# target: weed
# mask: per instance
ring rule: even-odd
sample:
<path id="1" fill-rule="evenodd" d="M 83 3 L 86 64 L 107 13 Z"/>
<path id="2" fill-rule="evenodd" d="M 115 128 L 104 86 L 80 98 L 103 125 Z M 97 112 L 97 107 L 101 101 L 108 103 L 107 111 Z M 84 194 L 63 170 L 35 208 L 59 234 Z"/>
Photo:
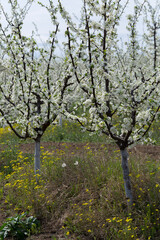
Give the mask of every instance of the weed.
<path id="1" fill-rule="evenodd" d="M 41 174 L 39 177 L 39 185 L 35 180 L 33 169 L 33 156 L 27 156 L 16 148 L 14 153 L 14 147 L 11 142 L 11 147 L 13 150 L 9 153 L 5 150 L 2 161 L 3 165 L 0 170 L 0 192 L 1 210 L 11 214 L 15 214 L 24 211 L 28 211 L 29 215 L 34 215 L 44 223 L 49 222 L 60 231 L 65 239 L 111 239 L 115 240 L 142 239 L 157 239 L 160 235 L 160 186 L 159 182 L 160 176 L 160 165 L 157 157 L 136 153 L 131 149 L 129 164 L 130 166 L 130 175 L 132 182 L 132 186 L 134 197 L 134 202 L 132 210 L 128 214 L 126 201 L 124 193 L 123 177 L 121 168 L 120 153 L 113 145 L 101 143 L 63 143 L 59 144 L 59 149 L 51 148 L 47 151 L 42 148 L 41 159 Z M 78 137 L 79 132 L 74 125 L 67 123 L 63 129 L 65 133 L 62 140 L 74 141 L 78 141 Z M 55 140 L 53 136 L 59 136 L 58 127 L 54 127 L 53 131 L 48 132 L 44 138 Z M 89 136 L 82 138 L 89 140 Z"/>
<path id="2" fill-rule="evenodd" d="M 32 234 L 37 232 L 39 227 L 39 223 L 36 218 L 32 216 L 28 217 L 27 218 L 26 213 L 23 214 L 19 215 L 18 215 L 15 217 L 8 218 L 4 224 L 0 227 L 0 236 L 1 240 L 5 239 L 7 237 L 13 237 L 13 239 L 20 240 L 25 239 Z"/>

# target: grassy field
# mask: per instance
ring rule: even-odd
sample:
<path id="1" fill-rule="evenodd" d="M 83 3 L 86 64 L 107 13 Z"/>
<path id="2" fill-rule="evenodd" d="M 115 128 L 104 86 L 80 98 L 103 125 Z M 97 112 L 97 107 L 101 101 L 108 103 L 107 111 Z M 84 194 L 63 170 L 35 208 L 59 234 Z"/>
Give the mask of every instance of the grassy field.
<path id="1" fill-rule="evenodd" d="M 91 135 L 80 131 L 80 127 L 76 124 L 70 123 L 65 121 L 62 128 L 58 126 L 53 126 L 48 129 L 43 139 L 41 150 L 41 175 L 38 176 L 38 184 L 36 181 L 33 168 L 33 151 L 28 150 L 28 144 L 34 148 L 32 141 L 23 142 L 18 139 L 10 132 L 8 128 L 0 129 L 0 223 L 3 224 L 7 217 L 13 217 L 26 213 L 27 216 L 34 216 L 40 221 L 41 227 L 30 232 L 28 239 L 75 239 L 98 240 L 102 239 L 106 240 L 110 239 L 121 240 L 140 239 L 138 240 L 160 239 L 160 151 L 159 126 L 157 123 L 152 130 L 152 134 L 156 140 L 157 146 L 150 147 L 151 154 L 145 153 L 145 145 L 140 152 L 135 148 L 130 150 L 130 158 L 129 162 L 134 198 L 133 208 L 128 211 L 125 197 L 121 164 L 120 153 L 116 146 L 104 136 Z"/>

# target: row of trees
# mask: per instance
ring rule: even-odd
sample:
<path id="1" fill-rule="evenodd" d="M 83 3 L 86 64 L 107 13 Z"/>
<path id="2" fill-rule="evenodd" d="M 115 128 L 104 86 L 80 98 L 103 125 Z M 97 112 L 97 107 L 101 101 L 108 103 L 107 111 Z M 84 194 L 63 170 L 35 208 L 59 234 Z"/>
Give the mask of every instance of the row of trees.
<path id="1" fill-rule="evenodd" d="M 48 0 L 48 5 L 40 4 L 47 9 L 55 29 L 50 34 L 46 48 L 39 47 L 34 35 L 27 37 L 22 34 L 24 19 L 33 1 L 28 1 L 23 10 L 18 4 L 18 0 L 9 0 L 13 14 L 9 17 L 1 4 L 2 12 L 8 22 L 6 27 L 0 26 L 1 50 L 3 58 L 3 66 L 7 69 L 1 73 L 0 86 L 1 98 L 0 103 L 1 121 L 5 121 L 18 137 L 25 139 L 29 137 L 34 139 L 36 143 L 35 160 L 35 172 L 40 171 L 40 140 L 46 129 L 57 117 L 60 113 L 69 119 L 79 122 L 84 129 L 89 131 L 104 134 L 113 139 L 120 149 L 122 157 L 122 166 L 126 196 L 132 206 L 133 200 L 129 172 L 127 147 L 145 139 L 148 134 L 152 124 L 157 117 L 160 109 L 159 72 L 159 33 L 160 25 L 159 10 L 160 4 L 153 8 L 147 0 L 142 4 L 137 2 L 132 15 L 128 15 L 128 29 L 129 39 L 124 48 L 120 47 L 117 31 L 121 18 L 129 1 L 122 5 L 120 0 L 113 1 L 101 0 L 97 1 L 91 0 L 82 0 L 82 11 L 81 18 L 78 24 L 74 23 L 59 0 L 56 7 L 53 0 Z M 64 50 L 64 58 L 60 60 L 54 53 L 57 41 L 57 35 L 60 25 L 57 18 L 58 11 L 66 23 Z M 137 24 L 139 19 L 143 12 L 145 17 L 145 32 L 143 36 L 138 37 Z"/>

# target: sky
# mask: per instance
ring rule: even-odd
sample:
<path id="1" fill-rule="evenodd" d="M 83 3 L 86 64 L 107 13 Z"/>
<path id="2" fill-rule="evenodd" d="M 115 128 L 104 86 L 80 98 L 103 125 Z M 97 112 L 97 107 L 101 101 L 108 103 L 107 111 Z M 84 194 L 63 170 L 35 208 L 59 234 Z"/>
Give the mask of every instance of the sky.
<path id="1" fill-rule="evenodd" d="M 50 21 L 48 11 L 47 13 L 46 9 L 36 4 L 33 4 L 25 20 L 23 31 L 25 35 L 31 35 L 33 28 L 34 30 L 34 26 L 33 22 L 37 25 L 38 31 L 40 36 L 42 40 L 43 41 L 47 40 L 49 31 L 53 30 L 53 26 Z M 74 17 L 75 14 L 78 18 L 80 16 L 81 6 L 81 0 L 61 0 L 64 5 L 67 11 Z M 123 37 L 127 35 L 126 24 L 126 19 L 127 18 L 123 17 L 120 24 L 119 30 L 119 34 Z M 134 0 L 130 0 L 128 6 L 126 10 L 126 14 L 132 13 L 134 4 Z M 9 14 L 10 10 L 8 6 L 8 0 L 0 0 L 1 3 L 4 7 L 5 9 Z M 59 37 L 60 41 L 63 41 L 63 33 L 65 29 L 65 23 L 62 21 L 61 27 L 62 31 L 60 32 Z M 27 1 L 25 0 L 17 0 L 22 4 L 23 4 Z M 156 1 L 160 1 L 160 0 L 150 0 L 154 6 Z M 2 17 L 1 20 L 0 20 L 2 24 L 4 23 L 4 19 Z M 40 0 L 43 2 L 49 2 L 46 0 Z M 141 25 L 139 23 L 139 29 L 141 29 Z M 124 1 L 126 0 L 122 0 L 122 4 Z M 143 2 L 143 0 L 138 1 Z"/>

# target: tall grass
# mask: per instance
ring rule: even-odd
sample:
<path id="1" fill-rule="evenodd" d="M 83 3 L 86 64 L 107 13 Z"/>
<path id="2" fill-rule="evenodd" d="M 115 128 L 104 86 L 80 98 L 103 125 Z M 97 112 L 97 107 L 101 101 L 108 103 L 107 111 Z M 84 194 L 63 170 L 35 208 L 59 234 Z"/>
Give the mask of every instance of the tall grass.
<path id="1" fill-rule="evenodd" d="M 17 147 L 12 149 L 4 148 L 3 153 L 2 167 L 0 169 L 0 192 L 1 210 L 11 216 L 24 212 L 29 212 L 30 215 L 34 215 L 44 224 L 50 223 L 55 230 L 67 239 L 114 239 L 126 240 L 131 239 L 159 239 L 160 235 L 160 164 L 157 158 L 131 152 L 129 163 L 131 171 L 130 173 L 131 177 L 134 197 L 134 206 L 129 213 L 127 209 L 127 205 L 124 192 L 123 179 L 121 168 L 120 154 L 118 150 L 111 145 L 101 143 L 91 144 L 87 143 L 83 144 L 76 144 L 74 149 L 72 143 L 62 143 L 60 149 L 50 149 L 47 151 L 41 146 L 41 174 L 37 183 L 34 175 L 33 166 L 33 156 L 21 152 Z M 50 130 L 44 138 L 51 139 L 52 132 Z M 71 136 L 71 128 L 66 125 L 66 135 L 69 128 Z M 53 239 L 58 239 L 55 235 Z"/>

